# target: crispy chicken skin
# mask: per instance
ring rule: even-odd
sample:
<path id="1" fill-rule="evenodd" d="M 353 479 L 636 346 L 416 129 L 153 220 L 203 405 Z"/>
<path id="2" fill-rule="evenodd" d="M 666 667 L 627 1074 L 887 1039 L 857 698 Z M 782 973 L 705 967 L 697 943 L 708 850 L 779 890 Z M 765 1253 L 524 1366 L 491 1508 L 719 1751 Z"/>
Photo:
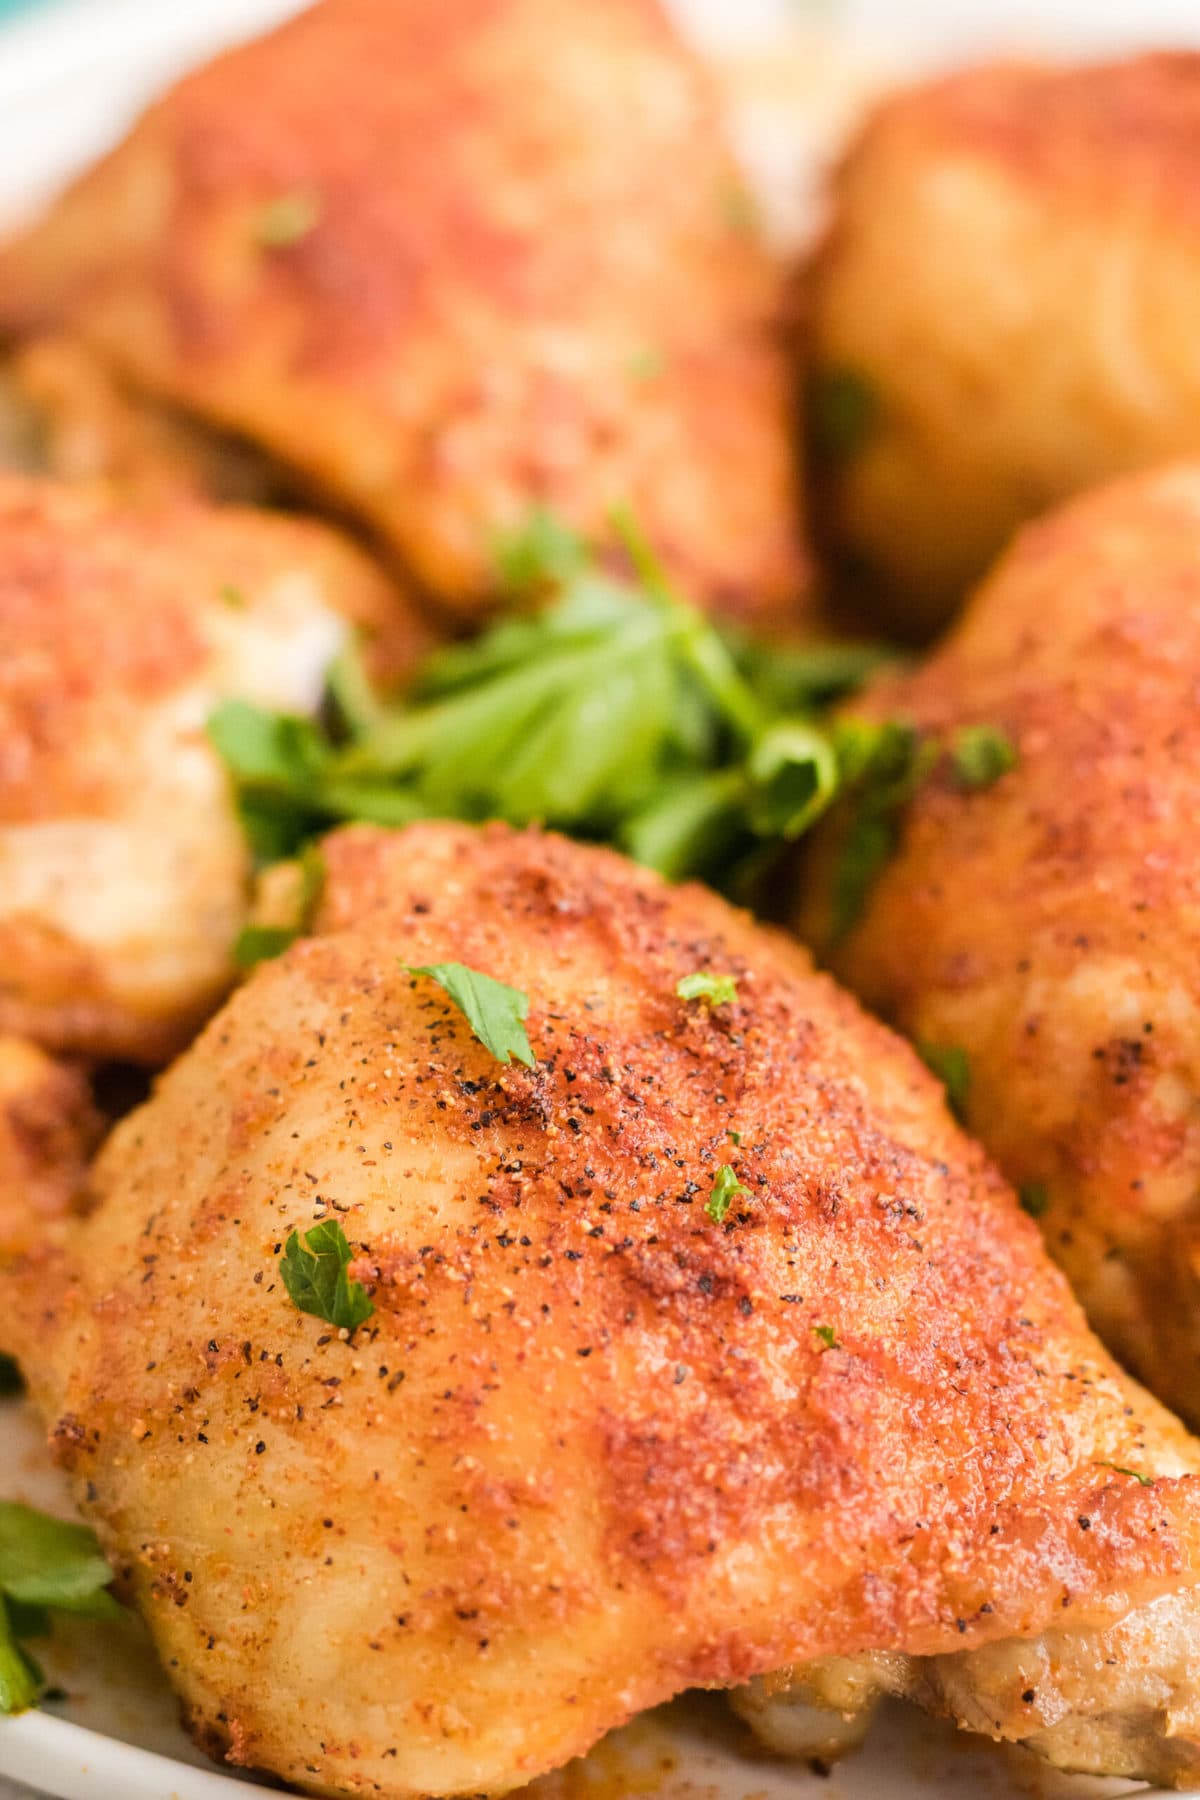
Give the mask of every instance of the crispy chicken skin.
<path id="1" fill-rule="evenodd" d="M 964 792 L 945 766 L 923 787 L 907 813 L 899 850 L 871 891 L 861 925 L 830 944 L 827 869 L 837 850 L 835 821 L 810 868 L 800 908 L 801 929 L 863 998 L 915 1039 L 969 1054 L 966 1118 L 1014 1182 L 1027 1185 L 1047 1240 L 1104 1339 L 1150 1386 L 1195 1423 L 1200 1416 L 1200 861 L 1193 849 L 1200 784 L 1200 462 L 1108 486 L 1028 529 L 976 596 L 946 645 L 915 675 L 879 685 L 868 710 L 907 717 L 938 736 L 985 721 L 1005 729 L 1019 752 L 1019 765 L 986 791 Z"/>
<path id="2" fill-rule="evenodd" d="M 254 450 L 132 390 L 105 360 L 68 332 L 49 332 L 16 346 L 0 365 L 0 466 L 72 480 L 106 480 L 125 496 L 154 499 L 185 496 L 249 504 L 268 504 L 289 496 L 283 478 Z"/>
<path id="3" fill-rule="evenodd" d="M 809 348 L 818 387 L 836 407 L 840 379 L 866 383 L 857 430 L 835 434 L 823 467 L 821 515 L 843 548 L 882 585 L 895 624 L 924 631 L 942 620 L 1025 518 L 1105 477 L 1200 449 L 1200 367 L 1194 299 L 1200 279 L 1200 215 L 1194 174 L 1200 154 L 1200 54 L 1169 53 L 1086 67 L 993 66 L 960 72 L 887 100 L 854 143 L 835 183 L 833 225 L 814 269 Z"/>
<path id="4" fill-rule="evenodd" d="M 0 320 L 15 328 L 64 319 L 141 385 L 259 442 L 381 533 L 409 573 L 453 610 L 472 614 L 486 598 L 494 536 L 540 502 L 600 538 L 614 502 L 632 502 L 650 540 L 701 601 L 763 626 L 793 623 L 805 587 L 778 275 L 758 241 L 722 138 L 714 95 L 652 0 L 323 0 L 292 22 L 188 77 L 144 117 L 127 140 L 0 256 Z"/>
<path id="5" fill-rule="evenodd" d="M 302 712 L 319 704 L 326 669 L 354 621 L 379 632 L 380 654 L 401 667 L 423 642 L 423 631 L 372 564 L 322 525 L 181 501 L 123 507 L 101 492 L 0 476 L 0 1029 L 87 1056 L 162 1060 L 179 1047 L 217 1002 L 231 979 L 230 951 L 246 907 L 250 860 L 222 769 L 204 734 L 205 720 L 219 698 L 234 696 Z"/>
<path id="6" fill-rule="evenodd" d="M 505 828 L 426 824 L 393 835 L 358 826 L 326 840 L 327 881 L 314 935 L 258 969 L 103 1148 L 93 1172 L 94 1206 L 58 1266 L 8 1280 L 0 1331 L 46 1346 L 31 1378 L 77 1492 L 148 1618 L 196 1734 L 212 1749 L 318 1792 L 441 1795 L 505 1789 L 571 1757 L 633 1713 L 691 1684 L 722 1686 L 833 1654 L 944 1657 L 1071 1627 L 1086 1639 L 1165 1599 L 1200 1618 L 1200 1446 L 1109 1361 L 1007 1188 L 956 1126 L 916 1056 L 810 965 L 801 949 L 699 888 L 672 889 L 612 853 Z M 351 1336 L 292 1304 L 278 1262 L 290 1231 L 336 1218 L 376 1310 Z M 536 1068 L 496 1062 L 439 988 L 403 966 L 459 961 L 526 992 Z M 1200 1776 L 1200 1730 L 1168 1702 L 1178 1654 L 1128 1677 L 1145 1722 L 1139 1773 Z M 676 982 L 699 967 L 736 976 L 737 1002 L 717 1009 L 676 998 Z M 705 1209 L 719 1168 L 729 1162 L 744 1185 L 721 1225 Z M 967 1678 L 948 1709 L 977 1723 Z"/>
<path id="7" fill-rule="evenodd" d="M 34 1250 L 62 1231 L 67 1216 L 84 1195 L 88 1157 L 101 1135 L 101 1119 L 92 1101 L 89 1083 L 81 1070 L 49 1058 L 39 1047 L 14 1037 L 0 1036 L 0 1258 Z"/>

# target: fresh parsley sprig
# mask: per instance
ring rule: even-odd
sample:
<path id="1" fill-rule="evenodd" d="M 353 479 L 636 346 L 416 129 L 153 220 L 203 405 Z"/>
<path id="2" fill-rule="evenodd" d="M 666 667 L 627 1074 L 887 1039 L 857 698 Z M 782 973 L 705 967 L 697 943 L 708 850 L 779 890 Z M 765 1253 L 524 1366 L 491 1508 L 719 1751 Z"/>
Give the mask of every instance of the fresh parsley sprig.
<path id="1" fill-rule="evenodd" d="M 44 1682 L 42 1672 L 26 1646 L 26 1639 L 48 1635 L 52 1612 L 71 1613 L 101 1620 L 120 1618 L 122 1610 L 108 1589 L 113 1574 L 92 1531 L 82 1523 L 65 1522 L 11 1500 L 0 1504 L 0 1712 L 14 1714 L 35 1704 Z"/>
<path id="2" fill-rule="evenodd" d="M 229 701 L 212 714 L 208 733 L 233 777 L 243 822 L 260 862 L 279 860 L 340 819 L 398 825 L 429 816 L 544 824 L 582 838 L 609 842 L 673 878 L 696 875 L 728 888 L 801 833 L 830 805 L 840 781 L 836 748 L 819 710 L 859 682 L 879 656 L 854 645 L 769 650 L 719 628 L 676 595 L 628 513 L 612 521 L 632 574 L 621 578 L 601 567 L 577 537 L 549 514 L 539 513 L 497 552 L 500 575 L 522 609 L 468 642 L 447 647 L 428 658 L 402 696 L 381 705 L 352 655 L 343 654 L 330 676 L 330 719 L 317 722 Z"/>

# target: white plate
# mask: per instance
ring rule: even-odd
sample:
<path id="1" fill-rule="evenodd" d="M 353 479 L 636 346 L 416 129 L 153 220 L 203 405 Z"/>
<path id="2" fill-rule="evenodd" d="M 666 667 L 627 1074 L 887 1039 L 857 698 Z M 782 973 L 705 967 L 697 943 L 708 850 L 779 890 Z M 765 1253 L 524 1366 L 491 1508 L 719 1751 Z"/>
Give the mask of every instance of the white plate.
<path id="1" fill-rule="evenodd" d="M 749 168 L 763 189 L 776 230 L 791 236 L 812 222 L 813 174 L 876 82 L 875 70 L 904 65 L 916 43 L 930 59 L 971 52 L 987 41 L 1059 41 L 1079 23 L 1082 42 L 1130 43 L 1153 37 L 1200 40 L 1195 0 L 1029 0 L 909 0 L 903 10 L 906 44 L 888 42 L 898 20 L 893 0 L 672 0 L 673 7 L 727 58 L 741 111 L 734 125 Z M 589 1757 L 528 1790 L 536 1800 L 614 1800 L 642 1794 L 665 1800 L 970 1800 L 1104 1800 L 1151 1791 L 1133 1784 L 1056 1775 L 1018 1749 L 992 1747 L 898 1705 L 884 1710 L 863 1750 L 824 1779 L 800 1765 L 765 1758 L 717 1696 L 689 1697 L 606 1739 Z M 149 96 L 193 60 L 296 9 L 297 0 L 206 0 L 193 7 L 156 0 L 62 0 L 0 31 L 0 214 L 12 215 L 35 205 L 73 170 L 111 142 Z M 68 1698 L 0 1724 L 0 1800 L 20 1781 L 64 1800 L 246 1800 L 280 1791 L 216 1769 L 194 1749 L 177 1723 L 174 1701 L 139 1625 L 117 1628 L 74 1625 L 38 1655 Z M 70 1513 L 70 1502 L 43 1449 L 41 1432 L 23 1403 L 0 1403 L 0 1494 Z M 857 29 L 838 40 L 825 35 L 820 22 L 836 14 Z M 796 52 L 780 57 L 775 34 L 786 20 Z"/>

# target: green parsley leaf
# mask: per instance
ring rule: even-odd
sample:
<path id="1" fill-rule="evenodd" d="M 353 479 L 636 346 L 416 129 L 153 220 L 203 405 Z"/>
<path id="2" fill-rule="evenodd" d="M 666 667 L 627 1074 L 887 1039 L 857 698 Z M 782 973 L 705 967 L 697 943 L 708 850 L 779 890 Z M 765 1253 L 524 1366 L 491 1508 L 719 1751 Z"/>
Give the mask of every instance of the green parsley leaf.
<path id="1" fill-rule="evenodd" d="M 525 1028 L 530 1002 L 524 993 L 460 962 L 422 966 L 404 965 L 412 976 L 429 978 L 438 984 L 467 1020 L 474 1034 L 499 1062 L 508 1065 L 513 1058 L 528 1067 L 534 1067 L 536 1062 Z"/>
<path id="2" fill-rule="evenodd" d="M 678 997 L 686 1001 L 700 999 L 715 1007 L 732 1004 L 737 1000 L 737 983 L 735 977 L 698 971 L 679 979 L 675 991 Z"/>
<path id="3" fill-rule="evenodd" d="M 1108 1468 L 1119 1474 L 1132 1478 L 1143 1486 L 1150 1487 L 1154 1486 L 1154 1478 L 1132 1468 L 1120 1466 L 1112 1462 L 1100 1461 L 1097 1466 Z"/>
<path id="4" fill-rule="evenodd" d="M 1023 1184 L 1018 1189 L 1019 1202 L 1024 1211 L 1032 1218 L 1039 1219 L 1044 1216 L 1050 1206 L 1050 1199 L 1047 1187 L 1044 1183 L 1035 1181 Z"/>
<path id="5" fill-rule="evenodd" d="M 719 1166 L 705 1209 L 706 1214 L 715 1222 L 719 1224 L 723 1222 L 736 1195 L 750 1196 L 751 1190 L 739 1181 L 732 1167 L 728 1164 Z"/>
<path id="6" fill-rule="evenodd" d="M 17 1362 L 9 1355 L 0 1353 L 0 1398 L 8 1398 L 18 1396 L 24 1392 L 24 1383 Z"/>
<path id="7" fill-rule="evenodd" d="M 262 961 L 274 959 L 290 946 L 299 935 L 297 928 L 263 925 L 250 925 L 243 927 L 234 943 L 233 952 L 234 961 L 241 969 L 250 969 Z"/>
<path id="8" fill-rule="evenodd" d="M 968 790 L 988 788 L 1017 765 L 1017 751 L 1010 738 L 998 728 L 988 725 L 974 725 L 961 728 L 956 734 L 951 747 L 952 768 L 959 785 Z"/>
<path id="9" fill-rule="evenodd" d="M 833 881 L 833 931 L 835 940 L 845 935 L 860 919 L 872 886 L 894 853 L 899 841 L 903 812 L 938 760 L 938 746 L 903 720 L 889 720 L 879 723 L 849 718 L 838 723 L 834 740 L 849 819 Z"/>
<path id="10" fill-rule="evenodd" d="M 811 435 L 819 457 L 837 463 L 849 461 L 861 452 L 877 426 L 882 411 L 878 390 L 865 375 L 849 367 L 829 367 L 814 372 L 810 385 L 808 404 Z"/>
<path id="11" fill-rule="evenodd" d="M 360 640 L 352 634 L 344 643 L 328 669 L 326 678 L 328 695 L 345 730 L 353 737 L 361 736 L 384 717 L 384 709 L 367 669 Z"/>
<path id="12" fill-rule="evenodd" d="M 736 1146 L 740 1146 L 743 1140 L 743 1134 L 740 1130 L 730 1129 L 727 1134 L 732 1143 Z"/>
<path id="13" fill-rule="evenodd" d="M 962 1046 L 941 1046 L 921 1040 L 917 1045 L 918 1052 L 925 1064 L 945 1085 L 949 1109 L 960 1123 L 964 1122 L 971 1080 L 971 1072 L 968 1054 Z"/>
<path id="14" fill-rule="evenodd" d="M 804 833 L 826 809 L 836 794 L 839 778 L 836 754 L 831 740 L 817 728 L 804 721 L 781 721 L 763 733 L 753 748 L 747 763 L 750 789 L 745 803 L 753 829 L 762 837 L 791 842 Z"/>
<path id="15" fill-rule="evenodd" d="M 839 1348 L 834 1327 L 827 1325 L 815 1325 L 813 1329 L 816 1336 L 820 1339 L 823 1346 L 827 1349 Z"/>
<path id="16" fill-rule="evenodd" d="M 278 249 L 291 247 L 310 234 L 319 221 L 321 208 L 315 195 L 303 191 L 280 195 L 263 206 L 256 219 L 255 234 L 258 242 L 263 248 Z"/>
<path id="17" fill-rule="evenodd" d="M 316 844 L 305 845 L 296 861 L 299 875 L 295 920 L 290 924 L 250 924 L 243 928 L 235 942 L 233 956 L 238 966 L 247 969 L 278 956 L 309 929 L 324 886 L 325 876 L 324 858 Z"/>
<path id="18" fill-rule="evenodd" d="M 92 1531 L 81 1523 L 62 1521 L 16 1502 L 0 1500 L 0 1712 L 11 1713 L 35 1704 L 43 1679 L 40 1669 L 21 1641 L 24 1637 L 43 1635 L 49 1628 L 51 1610 L 103 1620 L 119 1618 L 121 1610 L 108 1589 L 113 1574 Z"/>
<path id="19" fill-rule="evenodd" d="M 615 577 L 590 556 L 579 536 L 548 511 L 537 511 L 497 549 L 499 581 L 531 608 L 426 659 L 402 696 L 383 703 L 372 691 L 353 646 L 336 660 L 328 676 L 330 704 L 321 723 L 227 701 L 210 718 L 209 735 L 232 776 L 242 822 L 260 862 L 286 857 L 339 818 L 394 825 L 431 817 L 534 823 L 615 845 L 672 879 L 699 875 L 745 898 L 749 882 L 827 808 L 844 779 L 837 746 L 814 710 L 859 681 L 879 655 L 860 646 L 805 645 L 790 653 L 727 636 L 679 597 L 628 508 L 616 508 L 609 523 L 632 573 Z M 247 957 L 271 946 L 252 940 L 242 947 Z"/>
<path id="20" fill-rule="evenodd" d="M 41 1671 L 36 1663 L 17 1641 L 17 1634 L 7 1601 L 0 1593 L 0 1714 L 10 1715 L 24 1711 L 36 1704 L 42 1684 Z"/>
<path id="21" fill-rule="evenodd" d="M 520 527 L 498 538 L 494 551 L 494 564 L 502 591 L 511 595 L 520 595 L 541 587 L 563 585 L 581 572 L 587 559 L 586 545 L 581 535 L 548 509 L 537 507 L 531 510 Z"/>
<path id="22" fill-rule="evenodd" d="M 91 1529 L 79 1522 L 60 1520 L 15 1502 L 0 1500 L 0 1588 L 10 1600 L 105 1618 L 121 1616 L 116 1601 L 106 1591 L 113 1574 Z"/>
<path id="23" fill-rule="evenodd" d="M 374 1305 L 362 1284 L 350 1278 L 347 1271 L 353 1257 L 341 1224 L 325 1219 L 306 1232 L 303 1242 L 295 1229 L 291 1232 L 280 1260 L 280 1271 L 290 1298 L 301 1311 L 311 1314 L 340 1329 L 353 1330 L 373 1314 Z"/>
<path id="24" fill-rule="evenodd" d="M 666 360 L 661 349 L 653 345 L 645 345 L 632 352 L 626 362 L 626 369 L 631 379 L 640 382 L 646 382 L 658 379 L 665 372 Z"/>
<path id="25" fill-rule="evenodd" d="M 733 626 L 722 626 L 722 635 L 739 671 L 762 703 L 768 703 L 779 713 L 805 712 L 851 694 L 881 667 L 898 662 L 900 654 L 892 647 L 866 642 L 780 643 L 758 639 Z"/>

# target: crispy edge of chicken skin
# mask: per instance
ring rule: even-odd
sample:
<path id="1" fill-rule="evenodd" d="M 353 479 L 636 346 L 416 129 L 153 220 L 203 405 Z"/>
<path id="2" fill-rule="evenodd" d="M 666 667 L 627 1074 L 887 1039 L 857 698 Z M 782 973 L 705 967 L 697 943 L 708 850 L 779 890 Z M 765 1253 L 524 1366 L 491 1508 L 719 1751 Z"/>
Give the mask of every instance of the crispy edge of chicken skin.
<path id="1" fill-rule="evenodd" d="M 1195 1741 L 1200 1722 L 1197 1681 L 1200 1670 L 1200 1605 L 1190 1589 L 1135 1608 L 1114 1624 L 1054 1626 L 1030 1639 L 1008 1639 L 972 1650 L 922 1659 L 884 1653 L 829 1659 L 794 1672 L 782 1671 L 735 1691 L 730 1702 L 764 1745 L 782 1755 L 832 1761 L 854 1748 L 868 1729 L 875 1706 L 884 1694 L 906 1698 L 972 1732 L 1019 1744 L 1056 1767 L 1078 1773 L 1133 1778 L 1192 1789 L 1198 1776 Z"/>
<path id="2" fill-rule="evenodd" d="M 96 1203 L 65 1256 L 9 1282 L 0 1329 L 48 1346 L 31 1380 L 78 1493 L 153 1628 L 195 1730 L 211 1748 L 319 1791 L 445 1794 L 510 1786 L 583 1750 L 606 1729 L 688 1685 L 725 1686 L 815 1658 L 880 1649 L 933 1658 L 1073 1624 L 1099 1631 L 1161 1595 L 1200 1598 L 1200 1449 L 1101 1350 L 1027 1220 L 912 1054 L 790 944 L 699 888 L 672 889 L 611 853 L 532 833 L 431 824 L 392 834 L 352 827 L 325 841 L 327 881 L 314 936 L 260 967 L 105 1147 L 93 1173 Z M 351 1336 L 290 1305 L 276 1263 L 290 1230 L 334 1217 L 376 1310 Z M 527 992 L 535 1068 L 494 1061 L 441 990 L 405 968 L 454 959 Z M 681 1002 L 674 986 L 699 966 L 736 977 L 732 1006 Z M 723 1223 L 704 1204 L 726 1159 L 744 1186 Z"/>
<path id="3" fill-rule="evenodd" d="M 85 1194 L 88 1157 L 99 1141 L 103 1127 L 85 1071 L 75 1065 L 52 1059 L 37 1046 L 19 1038 L 0 1035 L 0 1258 L 33 1251 L 60 1239 L 68 1217 L 79 1207 Z"/>
<path id="4" fill-rule="evenodd" d="M 1107 477 L 1200 450 L 1200 369 L 1192 302 L 1200 276 L 1200 216 L 1193 173 L 1200 150 L 1200 54 L 1183 50 L 1094 65 L 996 64 L 960 71 L 886 98 L 853 142 L 834 181 L 831 222 L 808 279 L 803 349 L 813 368 L 813 413 L 827 418 L 826 449 L 814 452 L 818 493 L 813 509 L 892 627 L 925 636 L 948 616 L 1023 520 Z"/>
<path id="5" fill-rule="evenodd" d="M 946 644 L 910 676 L 884 679 L 861 711 L 906 718 L 948 744 L 963 726 L 997 726 L 1015 745 L 1018 765 L 985 791 L 965 790 L 946 761 L 906 809 L 898 850 L 869 893 L 861 922 L 835 943 L 828 900 L 844 827 L 836 819 L 818 838 L 798 895 L 798 929 L 863 999 L 918 1042 L 966 1051 L 970 1073 L 964 1116 L 1038 1214 L 1048 1247 L 1064 1268 L 1099 1334 L 1165 1401 L 1200 1421 L 1200 863 L 1191 847 L 1200 795 L 1200 462 L 1114 482 L 1027 528 L 974 598 Z"/>
<path id="6" fill-rule="evenodd" d="M 279 471 L 254 449 L 132 389 L 107 361 L 67 331 L 49 331 L 11 346 L 0 358 L 0 467 L 67 481 L 107 482 L 124 498 L 154 501 L 188 498 L 244 505 L 273 505 L 294 499 Z"/>
<path id="7" fill-rule="evenodd" d="M 287 709 L 312 710 L 320 702 L 325 669 L 353 625 L 374 636 L 376 666 L 398 672 L 431 640 L 412 608 L 366 557 L 316 522 L 180 500 L 125 505 L 105 490 L 0 476 L 0 1028 L 65 1052 L 159 1062 L 184 1044 L 233 981 L 232 946 L 249 901 L 250 857 L 222 766 L 205 736 L 206 717 L 220 698 L 236 696 Z"/>
<path id="8" fill-rule="evenodd" d="M 372 525 L 431 597 L 470 617 L 495 598 L 490 566 L 494 538 L 540 503 L 604 543 L 613 506 L 629 502 L 672 573 L 704 604 L 769 630 L 803 622 L 808 587 L 782 277 L 755 232 L 706 75 L 653 0 L 614 0 L 582 10 L 567 0 L 323 0 L 263 39 L 234 49 L 176 86 L 111 154 L 0 254 L 0 319 L 17 332 L 65 321 L 141 386 L 258 442 Z"/>

